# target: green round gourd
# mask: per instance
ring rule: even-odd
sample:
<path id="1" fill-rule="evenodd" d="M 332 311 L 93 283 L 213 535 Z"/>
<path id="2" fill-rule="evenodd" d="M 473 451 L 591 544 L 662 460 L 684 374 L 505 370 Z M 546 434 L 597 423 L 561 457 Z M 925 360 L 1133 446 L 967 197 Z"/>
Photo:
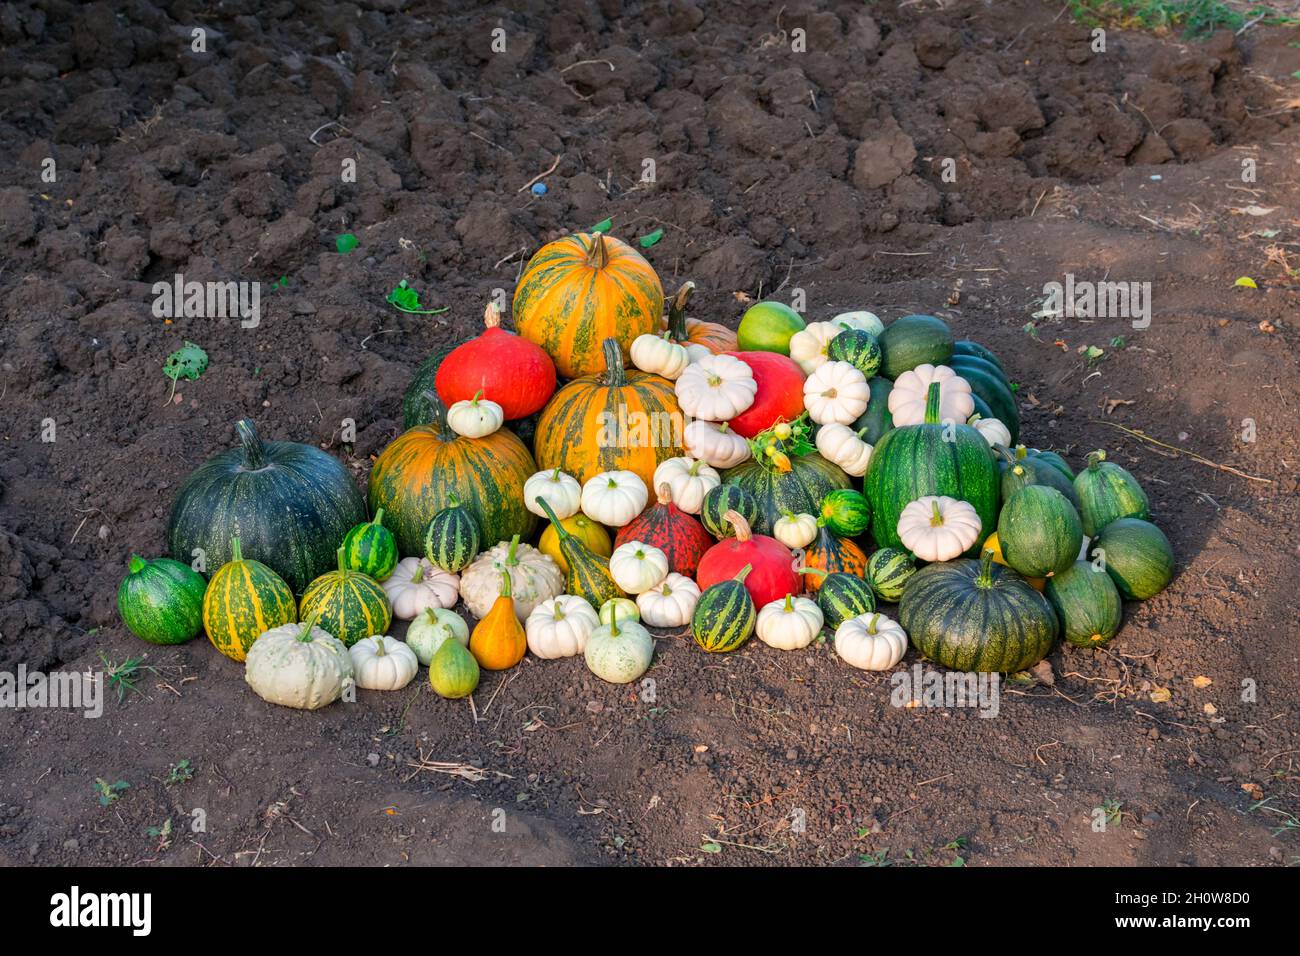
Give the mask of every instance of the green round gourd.
<path id="1" fill-rule="evenodd" d="M 1107 525 L 1093 541 L 1089 554 L 1103 565 L 1123 597 L 1129 599 L 1148 599 L 1163 590 L 1172 580 L 1175 567 L 1173 550 L 1166 536 L 1151 522 L 1136 518 L 1118 518 Z"/>
<path id="2" fill-rule="evenodd" d="M 902 595 L 906 584 L 916 572 L 917 568 L 915 559 L 908 551 L 892 548 L 881 548 L 870 557 L 867 569 L 867 576 L 872 588 L 880 599 L 892 603 L 898 602 Z"/>
<path id="3" fill-rule="evenodd" d="M 1077 511 L 1081 505 L 1071 480 L 1065 477 L 1058 468 L 1046 460 L 1037 458 L 1029 458 L 1019 459 L 1013 458 L 1001 472 L 1000 486 L 1002 500 L 1007 501 L 1021 488 L 1032 485 L 1043 485 L 1061 492 Z"/>
<path id="4" fill-rule="evenodd" d="M 452 573 L 458 573 L 470 564 L 481 550 L 481 539 L 477 521 L 469 510 L 461 506 L 455 496 L 451 496 L 449 506 L 439 511 L 430 521 L 424 536 L 424 551 L 428 560 L 443 570 Z"/>
<path id="5" fill-rule="evenodd" d="M 1149 501 L 1139 482 L 1123 467 L 1105 460 L 1106 454 L 1102 449 L 1088 454 L 1088 465 L 1075 476 L 1073 484 L 1079 500 L 1084 533 L 1092 537 L 1099 533 L 1114 520 L 1128 517 L 1146 519 L 1149 515 Z"/>
<path id="6" fill-rule="evenodd" d="M 870 397 L 868 407 L 850 427 L 861 434 L 862 439 L 868 444 L 876 445 L 885 433 L 893 429 L 893 418 L 888 406 L 889 395 L 893 387 L 891 380 L 878 376 L 869 379 Z"/>
<path id="7" fill-rule="evenodd" d="M 249 649 L 261 634 L 274 628 L 297 621 L 297 609 L 293 594 L 288 584 L 268 566 L 257 561 L 243 558 L 241 540 L 235 536 L 228 545 L 232 558 L 214 573 L 204 594 L 203 605 L 204 628 L 212 644 L 224 655 L 236 661 L 244 661 Z"/>
<path id="8" fill-rule="evenodd" d="M 207 585 L 205 579 L 187 565 L 169 558 L 146 560 L 134 554 L 129 558 L 129 571 L 117 590 L 117 602 L 119 613 L 126 626 L 138 637 L 151 644 L 172 645 L 184 643 L 195 637 L 202 627 L 203 598 Z"/>
<path id="9" fill-rule="evenodd" d="M 700 518 L 706 529 L 716 538 L 734 537 L 735 531 L 731 524 L 724 519 L 726 512 L 734 510 L 748 522 L 752 528 L 757 525 L 760 513 L 758 501 L 752 493 L 736 484 L 721 484 L 707 491 L 702 504 Z"/>
<path id="10" fill-rule="evenodd" d="M 1064 571 L 1047 579 L 1045 593 L 1056 611 L 1061 624 L 1063 638 L 1070 644 L 1080 647 L 1100 647 L 1109 642 L 1119 630 L 1122 620 L 1122 604 L 1119 592 L 1109 574 L 1087 561 L 1080 560 Z"/>
<path id="11" fill-rule="evenodd" d="M 821 582 L 816 594 L 816 601 L 823 614 L 824 625 L 833 631 L 845 621 L 874 611 L 876 606 L 875 596 L 869 583 L 859 576 L 845 572 L 827 573 L 819 569 L 805 567 L 798 570 L 802 574 L 813 573 L 821 576 Z"/>
<path id="12" fill-rule="evenodd" d="M 704 590 L 692 615 L 692 633 L 699 646 L 710 653 L 720 653 L 735 650 L 746 642 L 753 633 L 756 622 L 757 612 L 744 581 L 752 567 L 747 564 L 734 578 L 716 583 Z"/>
<path id="13" fill-rule="evenodd" d="M 1014 570 L 992 562 L 992 551 L 985 551 L 980 559 L 963 559 L 926 565 L 909 581 L 899 605 L 899 619 L 915 648 L 934 662 L 957 671 L 994 672 L 1019 672 L 1042 660 L 1052 648 L 1060 629 L 1056 614 L 1045 597 L 1037 592 Z"/>
<path id="14" fill-rule="evenodd" d="M 395 537 L 382 525 L 383 511 L 381 507 L 370 522 L 357 525 L 348 532 L 342 543 L 346 563 L 349 569 L 368 575 L 378 581 L 384 581 L 393 573 L 399 557 Z"/>
<path id="15" fill-rule="evenodd" d="M 820 514 L 828 529 L 835 535 L 852 538 L 865 533 L 870 523 L 871 512 L 869 501 L 859 492 L 852 489 L 834 489 L 823 498 Z"/>
<path id="16" fill-rule="evenodd" d="M 444 640 L 431 659 L 429 666 L 429 682 L 434 691 L 444 698 L 457 699 L 469 696 L 477 687 L 480 676 L 480 667 L 471 652 L 456 639 Z"/>
<path id="17" fill-rule="evenodd" d="M 880 368 L 882 357 L 882 351 L 876 336 L 870 332 L 862 329 L 851 328 L 839 333 L 831 339 L 827 346 L 827 358 L 832 361 L 845 361 L 857 368 L 867 379 L 872 378 Z"/>
<path id="18" fill-rule="evenodd" d="M 345 563 L 343 549 L 337 551 L 338 570 L 324 574 L 312 582 L 304 592 L 299 611 L 302 618 L 317 616 L 317 626 L 337 638 L 349 647 L 363 638 L 385 634 L 391 621 L 391 607 L 386 593 L 378 582 L 364 574 L 348 569 Z"/>
<path id="19" fill-rule="evenodd" d="M 954 337 L 947 324 L 935 316 L 923 315 L 908 315 L 899 318 L 885 327 L 878 340 L 882 353 L 881 374 L 891 380 L 921 364 L 949 364 L 953 355 Z"/>
<path id="20" fill-rule="evenodd" d="M 1003 558 L 1010 567 L 1026 577 L 1040 578 L 1064 571 L 1078 558 L 1083 540 L 1083 533 L 1078 514 L 1068 500 L 1058 491 L 1043 485 L 1029 485 L 1017 491 L 1004 504 L 997 524 L 998 540 Z"/>
<path id="21" fill-rule="evenodd" d="M 1051 465 L 1072 482 L 1076 476 L 1066 460 L 1059 454 L 1053 451 L 1028 448 L 1022 444 L 1018 444 L 1013 451 L 1013 460 L 1018 461 L 1030 460 L 1033 464 L 1046 463 Z M 1003 466 L 1008 463 L 1004 461 Z"/>

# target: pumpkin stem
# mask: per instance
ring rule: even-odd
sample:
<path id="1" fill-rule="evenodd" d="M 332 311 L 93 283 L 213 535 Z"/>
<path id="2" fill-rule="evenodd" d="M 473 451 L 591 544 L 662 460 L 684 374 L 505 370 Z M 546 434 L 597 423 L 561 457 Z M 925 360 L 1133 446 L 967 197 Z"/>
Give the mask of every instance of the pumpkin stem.
<path id="1" fill-rule="evenodd" d="M 784 613 L 793 613 L 793 596 L 787 592 L 783 609 Z"/>
<path id="2" fill-rule="evenodd" d="M 924 424 L 941 424 L 940 407 L 940 383 L 936 381 L 930 383 L 927 392 L 927 397 Z"/>
<path id="3" fill-rule="evenodd" d="M 610 337 L 603 340 L 602 347 L 606 368 L 605 383 L 608 388 L 623 388 L 626 384 L 626 374 L 621 346 L 617 338 Z"/>
<path id="4" fill-rule="evenodd" d="M 386 656 L 386 647 L 385 636 L 381 635 L 375 635 L 373 638 L 377 647 L 376 657 L 381 657 Z"/>
<path id="5" fill-rule="evenodd" d="M 435 392 L 428 389 L 422 390 L 422 396 L 430 406 L 432 413 L 430 424 L 440 436 L 446 436 L 448 432 L 447 415 L 447 408 Z"/>
<path id="6" fill-rule="evenodd" d="M 980 570 L 975 582 L 978 587 L 989 588 L 992 584 L 992 570 L 994 551 L 989 548 L 984 548 L 981 555 L 981 565 Z"/>
<path id="7" fill-rule="evenodd" d="M 694 282 L 688 280 L 682 285 L 669 302 L 669 313 L 668 330 L 672 339 L 680 343 L 688 342 L 688 335 L 686 329 L 686 303 L 695 290 Z"/>
<path id="8" fill-rule="evenodd" d="M 1027 457 L 1027 450 L 1026 446 L 1022 444 L 1017 444 L 1014 451 L 1016 459 L 1023 459 Z"/>
<path id="9" fill-rule="evenodd" d="M 349 576 L 349 571 L 345 563 L 345 555 L 344 548 L 340 547 L 336 552 L 338 564 L 338 571 L 341 579 L 345 579 Z"/>
<path id="10" fill-rule="evenodd" d="M 242 552 L 240 542 L 238 536 L 236 536 L 231 538 L 231 562 L 242 562 Z"/>
<path id="11" fill-rule="evenodd" d="M 253 422 L 249 419 L 242 419 L 236 423 L 235 427 L 243 449 L 245 470 L 252 471 L 259 470 L 267 465 L 265 445 L 257 432 Z"/>
<path id="12" fill-rule="evenodd" d="M 825 579 L 830 573 L 828 570 L 820 568 L 808 567 L 806 566 L 795 569 L 797 574 L 813 574 Z"/>
<path id="13" fill-rule="evenodd" d="M 477 406 L 481 397 L 483 394 L 483 390 L 479 389 L 474 395 L 471 400 L 471 404 Z"/>
<path id="14" fill-rule="evenodd" d="M 944 525 L 944 519 L 939 507 L 939 503 L 937 497 L 932 503 L 932 515 L 930 521 L 931 527 L 940 527 Z"/>
<path id="15" fill-rule="evenodd" d="M 877 622 L 880 616 L 878 613 L 874 613 L 867 623 L 866 628 L 868 634 L 875 635 L 877 632 Z"/>
<path id="16" fill-rule="evenodd" d="M 502 318 L 501 311 L 495 300 L 489 300 L 484 311 L 484 325 L 486 329 L 500 328 Z"/>
<path id="17" fill-rule="evenodd" d="M 558 467 L 554 469 L 550 480 L 555 483 L 560 483 L 560 475 L 562 474 L 562 470 Z"/>
<path id="18" fill-rule="evenodd" d="M 658 498 L 658 504 L 666 506 L 672 502 L 671 489 L 669 483 L 661 483 L 657 486 L 656 491 Z"/>
<path id="19" fill-rule="evenodd" d="M 382 520 L 385 508 L 381 507 L 377 509 L 374 517 L 371 522 L 371 524 L 377 527 L 382 527 Z"/>
<path id="20" fill-rule="evenodd" d="M 147 566 L 147 562 L 139 556 L 135 554 L 130 554 L 128 564 L 129 572 L 133 574 L 140 572 Z"/>
<path id="21" fill-rule="evenodd" d="M 536 496 L 535 501 L 545 512 L 557 534 L 561 540 L 566 540 L 572 537 L 568 531 L 563 526 L 555 514 L 548 502 L 541 496 Z"/>
<path id="22" fill-rule="evenodd" d="M 512 538 L 508 548 L 506 557 L 503 563 L 508 567 L 513 567 L 518 566 L 519 561 L 516 555 L 520 537 L 517 532 Z"/>
<path id="23" fill-rule="evenodd" d="M 511 585 L 511 578 L 509 573 L 503 568 L 499 569 L 502 579 L 502 584 L 499 593 L 499 597 L 512 598 Z"/>
<path id="24" fill-rule="evenodd" d="M 419 560 L 417 564 L 415 573 L 411 580 L 412 583 L 420 583 L 424 579 L 425 568 L 423 560 Z"/>
<path id="25" fill-rule="evenodd" d="M 566 616 L 562 606 L 559 602 L 554 602 L 552 606 L 553 610 L 552 616 L 555 621 L 563 620 Z"/>
<path id="26" fill-rule="evenodd" d="M 1088 469 L 1096 471 L 1102 462 L 1106 460 L 1106 451 L 1100 449 L 1091 452 L 1087 455 Z"/>
<path id="27" fill-rule="evenodd" d="M 586 264 L 593 269 L 602 270 L 608 267 L 609 261 L 609 252 L 605 236 L 600 231 L 592 233 L 592 242 L 587 251 Z"/>
<path id="28" fill-rule="evenodd" d="M 308 618 L 296 638 L 299 642 L 308 643 L 312 641 L 311 633 L 315 626 L 317 621 L 321 614 L 321 609 L 317 608 Z"/>
<path id="29" fill-rule="evenodd" d="M 752 530 L 747 520 L 739 513 L 733 510 L 729 510 L 722 515 L 724 522 L 731 524 L 735 530 L 737 540 L 741 542 L 749 541 L 752 537 Z"/>
<path id="30" fill-rule="evenodd" d="M 753 568 L 753 564 L 747 564 L 734 576 L 733 580 L 737 582 L 743 583 Z"/>

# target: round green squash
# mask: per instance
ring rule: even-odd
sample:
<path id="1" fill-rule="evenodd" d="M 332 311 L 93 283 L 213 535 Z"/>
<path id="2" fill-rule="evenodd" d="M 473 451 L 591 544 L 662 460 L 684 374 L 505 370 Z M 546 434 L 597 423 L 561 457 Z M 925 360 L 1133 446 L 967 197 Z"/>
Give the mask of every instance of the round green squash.
<path id="1" fill-rule="evenodd" d="M 956 671 L 1016 673 L 1033 665 L 1048 655 L 1059 632 L 1057 616 L 1051 605 L 1014 570 L 992 562 L 992 551 L 985 551 L 980 559 L 963 559 L 926 565 L 909 581 L 899 605 L 899 618 L 914 647 L 930 660 Z"/>
<path id="2" fill-rule="evenodd" d="M 726 512 L 734 510 L 743 517 L 753 529 L 759 517 L 759 507 L 756 498 L 747 490 L 734 484 L 721 484 L 709 490 L 705 495 L 701 509 L 700 518 L 706 529 L 717 539 L 735 536 L 735 530 L 724 518 Z"/>
<path id="3" fill-rule="evenodd" d="M 1000 487 L 1002 500 L 1007 501 L 1021 488 L 1031 485 L 1042 485 L 1053 488 L 1063 494 L 1077 510 L 1081 506 L 1073 484 L 1061 471 L 1047 460 L 1039 458 L 1016 459 L 1008 453 L 1012 460 L 1002 463 L 1006 466 L 1001 471 Z"/>
<path id="4" fill-rule="evenodd" d="M 1087 561 L 1080 560 L 1064 571 L 1046 580 L 1046 595 L 1056 611 L 1061 624 L 1063 638 L 1072 645 L 1080 647 L 1099 647 L 1109 642 L 1119 630 L 1122 620 L 1122 604 L 1119 592 L 1111 578 L 1106 572 Z"/>
<path id="5" fill-rule="evenodd" d="M 1018 440 L 1020 423 L 1015 394 L 999 369 L 982 360 L 966 356 L 952 358 L 951 367 L 971 386 L 972 394 L 982 400 L 995 418 L 1003 422 L 1009 430 L 1013 442 Z"/>
<path id="6" fill-rule="evenodd" d="M 882 361 L 880 374 L 891 380 L 921 364 L 948 364 L 953 356 L 954 338 L 949 326 L 938 317 L 927 315 L 906 315 L 891 322 L 877 338 L 882 352 Z"/>
<path id="7" fill-rule="evenodd" d="M 1058 491 L 1043 485 L 1029 485 L 1015 492 L 1004 504 L 997 525 L 998 540 L 1003 558 L 1009 566 L 1026 577 L 1040 578 L 1065 571 L 1077 560 L 1082 546 L 1083 534 L 1078 514 L 1068 500 Z"/>
<path id="8" fill-rule="evenodd" d="M 889 395 L 894 384 L 891 380 L 878 376 L 869 379 L 870 398 L 868 407 L 850 427 L 856 432 L 860 433 L 863 440 L 868 444 L 875 446 L 883 435 L 894 427 L 892 416 L 888 406 Z"/>
<path id="9" fill-rule="evenodd" d="M 734 650 L 744 644 L 754 632 L 757 612 L 744 581 L 752 567 L 747 564 L 734 578 L 713 584 L 702 593 L 692 616 L 692 632 L 696 641 L 706 652 L 719 653 Z"/>
<path id="10" fill-rule="evenodd" d="M 131 632 L 148 643 L 166 645 L 185 643 L 197 635 L 202 626 L 203 597 L 207 586 L 205 579 L 187 565 L 169 558 L 146 560 L 134 554 L 129 558 L 129 571 L 117 590 L 117 603 L 120 616 Z"/>
<path id="11" fill-rule="evenodd" d="M 434 691 L 444 698 L 457 699 L 469 696 L 477 687 L 480 677 L 480 668 L 474 656 L 456 639 L 444 640 L 431 659 L 429 666 L 429 682 Z"/>
<path id="12" fill-rule="evenodd" d="M 865 533 L 870 523 L 870 505 L 861 493 L 852 489 L 836 489 L 829 492 L 823 499 L 820 514 L 828 529 L 835 535 L 852 538 Z"/>
<path id="13" fill-rule="evenodd" d="M 1149 504 L 1147 496 L 1138 481 L 1123 467 L 1105 460 L 1106 454 L 1102 449 L 1088 454 L 1088 465 L 1074 479 L 1074 485 L 1080 504 L 1080 511 L 1085 535 L 1094 536 L 1116 519 L 1129 517 L 1145 519 L 1149 516 Z"/>
<path id="14" fill-rule="evenodd" d="M 857 368 L 867 379 L 871 379 L 879 370 L 882 359 L 882 351 L 876 336 L 863 329 L 851 328 L 837 334 L 827 345 L 827 356 L 830 361 L 845 361 Z"/>
<path id="15" fill-rule="evenodd" d="M 1015 446 L 1013 453 L 1014 460 L 1019 461 L 1030 460 L 1033 464 L 1044 463 L 1050 464 L 1073 483 L 1075 474 L 1064 458 L 1059 454 L 1053 451 L 1028 448 L 1022 444 Z"/>
<path id="16" fill-rule="evenodd" d="M 346 563 L 349 569 L 369 575 L 379 581 L 384 581 L 393 573 L 399 557 L 395 537 L 382 525 L 383 511 L 381 507 L 371 521 L 356 526 L 347 533 L 342 543 Z"/>
<path id="17" fill-rule="evenodd" d="M 216 571 L 209 582 L 203 598 L 203 625 L 211 642 L 222 654 L 236 661 L 244 661 L 248 650 L 260 635 L 271 629 L 298 621 L 296 603 L 289 585 L 267 565 L 243 558 L 240 539 L 236 537 L 228 544 L 232 559 Z"/>
<path id="18" fill-rule="evenodd" d="M 1173 550 L 1166 536 L 1151 522 L 1136 518 L 1118 518 L 1108 524 L 1093 541 L 1089 554 L 1100 561 L 1123 597 L 1130 599 L 1148 599 L 1163 590 L 1173 578 L 1175 564 Z"/>
<path id="19" fill-rule="evenodd" d="M 201 549 L 205 571 L 231 560 L 230 541 L 238 536 L 244 553 L 265 563 L 297 592 L 333 565 L 336 550 L 350 528 L 367 520 L 366 503 L 351 475 L 339 461 L 318 448 L 295 442 L 262 441 L 251 420 L 240 420 L 235 427 L 242 446 L 219 454 L 192 472 L 178 492 L 168 526 L 168 550 L 177 561 L 190 562 Z"/>
<path id="20" fill-rule="evenodd" d="M 302 618 L 317 616 L 317 626 L 349 646 L 366 637 L 385 634 L 391 621 L 391 607 L 386 593 L 378 582 L 364 574 L 348 569 L 345 563 L 343 549 L 337 551 L 338 570 L 320 576 L 310 584 L 304 593 L 299 610 Z"/>
<path id="21" fill-rule="evenodd" d="M 723 486 L 738 486 L 751 494 L 757 502 L 757 516 L 750 524 L 757 534 L 771 535 L 776 520 L 786 513 L 819 515 L 823 498 L 833 490 L 851 487 L 850 479 L 839 467 L 815 452 L 789 458 L 789 470 L 783 471 L 767 458 L 751 459 L 722 473 Z"/>
<path id="22" fill-rule="evenodd" d="M 875 596 L 869 583 L 857 575 L 844 572 L 826 572 L 817 568 L 805 567 L 797 570 L 802 574 L 812 573 L 821 576 L 821 582 L 816 594 L 816 601 L 823 614 L 824 624 L 833 631 L 844 621 L 875 611 Z"/>
<path id="23" fill-rule="evenodd" d="M 443 570 L 452 573 L 458 573 L 470 564 L 480 551 L 481 541 L 477 522 L 473 515 L 452 496 L 448 507 L 441 510 L 431 520 L 424 536 L 424 554 L 431 562 Z"/>
<path id="24" fill-rule="evenodd" d="M 905 586 L 917 570 L 915 558 L 908 551 L 892 548 L 881 548 L 870 557 L 867 568 L 867 578 L 876 594 L 882 600 L 895 603 L 901 598 Z"/>

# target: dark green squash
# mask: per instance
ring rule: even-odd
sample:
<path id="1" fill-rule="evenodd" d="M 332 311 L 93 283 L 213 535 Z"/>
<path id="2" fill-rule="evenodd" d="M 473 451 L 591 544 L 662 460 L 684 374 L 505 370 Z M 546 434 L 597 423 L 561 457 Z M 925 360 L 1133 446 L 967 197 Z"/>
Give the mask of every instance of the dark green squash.
<path id="1" fill-rule="evenodd" d="M 705 495 L 701 508 L 700 519 L 707 531 L 719 540 L 735 535 L 735 529 L 724 519 L 727 511 L 734 511 L 741 515 L 752 528 L 757 522 L 760 514 L 757 499 L 747 490 L 735 484 L 722 484 L 710 489 Z"/>
<path id="2" fill-rule="evenodd" d="M 399 557 L 395 537 L 382 525 L 383 511 L 380 507 L 371 521 L 356 526 L 344 537 L 342 545 L 346 563 L 349 569 L 368 575 L 381 582 L 391 576 Z"/>
<path id="3" fill-rule="evenodd" d="M 754 631 L 757 615 L 753 601 L 744 582 L 752 566 L 746 565 L 734 578 L 716 583 L 703 590 L 692 616 L 692 632 L 696 641 L 706 652 L 719 653 L 735 650 L 746 642 Z"/>
<path id="4" fill-rule="evenodd" d="M 318 448 L 295 442 L 262 442 L 252 422 L 246 419 L 235 425 L 242 446 L 216 455 L 192 473 L 178 491 L 168 526 L 168 551 L 182 563 L 193 560 L 200 549 L 208 572 L 231 560 L 230 540 L 238 535 L 244 554 L 263 562 L 285 580 L 296 593 L 334 564 L 336 549 L 352 526 L 367 521 L 366 502 L 352 477 L 339 461 Z"/>
<path id="5" fill-rule="evenodd" d="M 1040 578 L 1065 571 L 1078 559 L 1083 540 L 1083 533 L 1078 514 L 1066 498 L 1058 491 L 1043 485 L 1028 485 L 1015 492 L 1004 504 L 997 525 L 998 540 L 1002 556 L 1006 563 L 1022 575 L 1033 578 Z"/>
<path id="6" fill-rule="evenodd" d="M 1029 460 L 1036 464 L 1041 462 L 1052 465 L 1065 477 L 1073 483 L 1075 474 L 1067 462 L 1061 455 L 1054 451 L 1029 448 L 1021 444 L 1015 446 L 1013 453 L 1014 459 L 1018 461 Z"/>
<path id="7" fill-rule="evenodd" d="M 566 577 L 566 593 L 584 598 L 593 608 L 598 609 L 608 600 L 625 597 L 624 593 L 615 582 L 609 569 L 608 561 L 595 554 L 582 540 L 568 531 L 556 516 L 549 504 L 540 495 L 535 501 L 545 512 L 558 537 L 559 549 L 567 564 Z"/>
<path id="8" fill-rule="evenodd" d="M 866 576 L 877 596 L 882 600 L 895 603 L 901 598 L 907 583 L 917 571 L 916 559 L 908 551 L 892 548 L 881 548 L 871 555 L 868 563 Z"/>
<path id="9" fill-rule="evenodd" d="M 999 491 L 997 470 L 987 442 L 975 428 L 964 424 L 944 425 L 939 422 L 939 383 L 933 383 L 928 391 L 925 423 L 896 428 L 885 434 L 875 448 L 864 478 L 863 490 L 872 507 L 872 535 L 881 547 L 901 548 L 902 544 L 897 532 L 898 519 L 907 504 L 926 495 L 948 496 L 971 503 L 980 518 L 984 530 L 971 551 L 977 553 L 984 537 L 995 528 L 998 512 Z"/>
<path id="10" fill-rule="evenodd" d="M 853 538 L 866 533 L 870 523 L 870 504 L 861 493 L 852 489 L 834 489 L 823 498 L 820 514 L 830 531 L 839 536 Z"/>
<path id="11" fill-rule="evenodd" d="M 992 552 L 985 552 L 981 558 L 930 564 L 918 571 L 908 583 L 899 604 L 899 618 L 914 647 L 929 659 L 953 670 L 983 672 L 1019 672 L 1037 663 L 1049 653 L 1060 630 L 1055 612 L 1044 596 L 1038 593 L 1014 570 L 992 562 Z"/>
<path id="12" fill-rule="evenodd" d="M 412 380 L 405 391 L 402 403 L 403 421 L 403 428 L 407 429 L 432 423 L 437 415 L 437 410 L 431 398 L 436 395 L 436 376 L 442 362 L 456 346 L 449 345 L 434 348 L 416 370 Z"/>
<path id="13" fill-rule="evenodd" d="M 1003 501 L 1009 500 L 1012 495 L 1021 488 L 1031 485 L 1042 485 L 1053 488 L 1063 494 L 1077 510 L 1081 505 L 1071 481 L 1048 460 L 1037 458 L 1016 458 L 1008 451 L 999 448 L 1007 460 L 1002 463 L 1000 486 Z"/>
<path id="14" fill-rule="evenodd" d="M 804 567 L 799 569 L 798 573 L 817 575 L 820 580 L 820 586 L 816 591 L 816 601 L 822 611 L 825 625 L 833 631 L 844 621 L 874 611 L 876 606 L 875 596 L 869 583 L 858 575 L 842 572 L 829 573 L 819 568 Z"/>
<path id="15" fill-rule="evenodd" d="M 1130 517 L 1144 519 L 1149 516 L 1149 501 L 1139 482 L 1123 467 L 1106 460 L 1106 453 L 1101 449 L 1088 454 L 1088 465 L 1074 478 L 1074 487 L 1078 497 L 1084 532 L 1091 537 L 1102 531 L 1109 523 L 1119 518 Z"/>
<path id="16" fill-rule="evenodd" d="M 1125 517 L 1110 522 L 1093 541 L 1089 555 L 1102 564 L 1123 597 L 1130 599 L 1148 599 L 1163 590 L 1172 580 L 1175 567 L 1173 550 L 1166 536 L 1152 523 L 1143 519 Z"/>
<path id="17" fill-rule="evenodd" d="M 427 559 L 443 570 L 452 573 L 458 573 L 470 564 L 479 553 L 481 546 L 481 538 L 477 521 L 471 513 L 459 503 L 454 495 L 449 498 L 449 506 L 438 512 L 430 521 L 424 537 L 424 552 Z"/>
<path id="18" fill-rule="evenodd" d="M 385 634 L 391 622 L 391 607 L 387 594 L 379 583 L 367 575 L 349 569 L 346 564 L 343 549 L 337 550 L 337 569 L 320 576 L 310 584 L 303 594 L 300 606 L 300 614 L 303 619 L 317 617 L 317 626 L 349 646 L 366 637 Z"/>
<path id="19" fill-rule="evenodd" d="M 904 372 L 926 363 L 934 365 L 948 364 L 953 356 L 954 338 L 948 325 L 937 317 L 926 315 L 907 315 L 897 319 L 884 328 L 878 339 L 882 352 L 881 374 L 890 379 L 895 379 Z"/>
<path id="20" fill-rule="evenodd" d="M 965 357 L 954 357 L 951 366 L 970 386 L 972 393 L 984 401 L 994 417 L 1003 422 L 1009 430 L 1013 442 L 1018 440 L 1020 424 L 1018 408 L 1014 394 L 1009 384 L 997 369 L 982 360 Z"/>
<path id="21" fill-rule="evenodd" d="M 771 535 L 776 520 L 786 513 L 819 515 L 822 501 L 830 491 L 851 486 L 850 479 L 839 467 L 814 452 L 805 455 L 789 457 L 789 470 L 783 470 L 769 458 L 751 459 L 723 473 L 724 486 L 737 486 L 750 493 L 757 502 L 758 512 L 751 524 L 756 533 Z"/>
<path id="22" fill-rule="evenodd" d="M 850 328 L 837 334 L 827 345 L 827 356 L 830 361 L 845 361 L 857 368 L 867 379 L 872 378 L 880 368 L 882 357 L 882 351 L 876 336 L 863 329 Z"/>
<path id="23" fill-rule="evenodd" d="M 850 427 L 867 443 L 874 446 L 884 434 L 894 427 L 891 413 L 888 407 L 888 400 L 893 384 L 891 380 L 878 376 L 869 379 L 870 397 L 868 408 Z"/>
<path id="24" fill-rule="evenodd" d="M 117 594 L 117 606 L 123 622 L 137 637 L 152 644 L 171 645 L 184 643 L 196 636 L 202 626 L 202 607 L 207 581 L 187 565 L 169 558 L 146 560 L 134 554 L 129 558 L 129 572 L 120 584 Z"/>
<path id="25" fill-rule="evenodd" d="M 1122 619 L 1122 604 L 1119 592 L 1108 573 L 1087 561 L 1080 560 L 1064 571 L 1046 580 L 1046 595 L 1056 611 L 1061 624 L 1063 638 L 1071 644 L 1080 647 L 1099 647 L 1109 642 L 1119 630 Z"/>
<path id="26" fill-rule="evenodd" d="M 980 343 L 970 340 L 959 340 L 954 343 L 954 356 L 965 355 L 983 359 L 1005 373 L 1002 363 L 994 353 Z"/>

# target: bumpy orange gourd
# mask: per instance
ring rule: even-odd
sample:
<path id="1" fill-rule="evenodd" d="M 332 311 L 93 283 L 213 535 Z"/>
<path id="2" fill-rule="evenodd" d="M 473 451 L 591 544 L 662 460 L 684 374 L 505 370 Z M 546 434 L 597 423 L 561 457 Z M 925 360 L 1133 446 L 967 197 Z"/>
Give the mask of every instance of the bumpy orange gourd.
<path id="1" fill-rule="evenodd" d="M 804 550 L 803 566 L 827 573 L 843 572 L 859 578 L 864 577 L 868 560 L 864 551 L 851 539 L 834 535 L 825 524 L 823 519 L 818 519 L 818 537 Z M 821 587 L 823 575 L 810 573 L 803 577 L 806 590 L 814 595 Z"/>
<path id="2" fill-rule="evenodd" d="M 701 345 L 716 354 L 739 349 L 736 331 L 718 323 L 690 318 L 685 315 L 686 303 L 696 287 L 693 281 L 686 281 L 669 302 L 669 313 L 662 326 L 663 330 L 668 331 L 672 340 L 682 345 Z"/>
<path id="3" fill-rule="evenodd" d="M 478 623 L 471 634 L 469 650 L 482 668 L 496 671 L 509 669 L 521 661 L 527 648 L 526 633 L 515 613 L 511 592 L 511 580 L 507 571 L 501 570 L 502 586 L 499 595 L 486 615 Z"/>
<path id="4" fill-rule="evenodd" d="M 532 257 L 519 280 L 513 302 L 513 316 L 520 335 L 545 349 L 562 376 L 570 379 L 599 372 L 604 366 L 602 343 L 609 337 L 616 338 L 624 355 L 638 336 L 658 329 L 664 305 L 663 289 L 653 267 L 637 252 L 620 240 L 597 233 L 571 235 L 546 245 Z"/>

